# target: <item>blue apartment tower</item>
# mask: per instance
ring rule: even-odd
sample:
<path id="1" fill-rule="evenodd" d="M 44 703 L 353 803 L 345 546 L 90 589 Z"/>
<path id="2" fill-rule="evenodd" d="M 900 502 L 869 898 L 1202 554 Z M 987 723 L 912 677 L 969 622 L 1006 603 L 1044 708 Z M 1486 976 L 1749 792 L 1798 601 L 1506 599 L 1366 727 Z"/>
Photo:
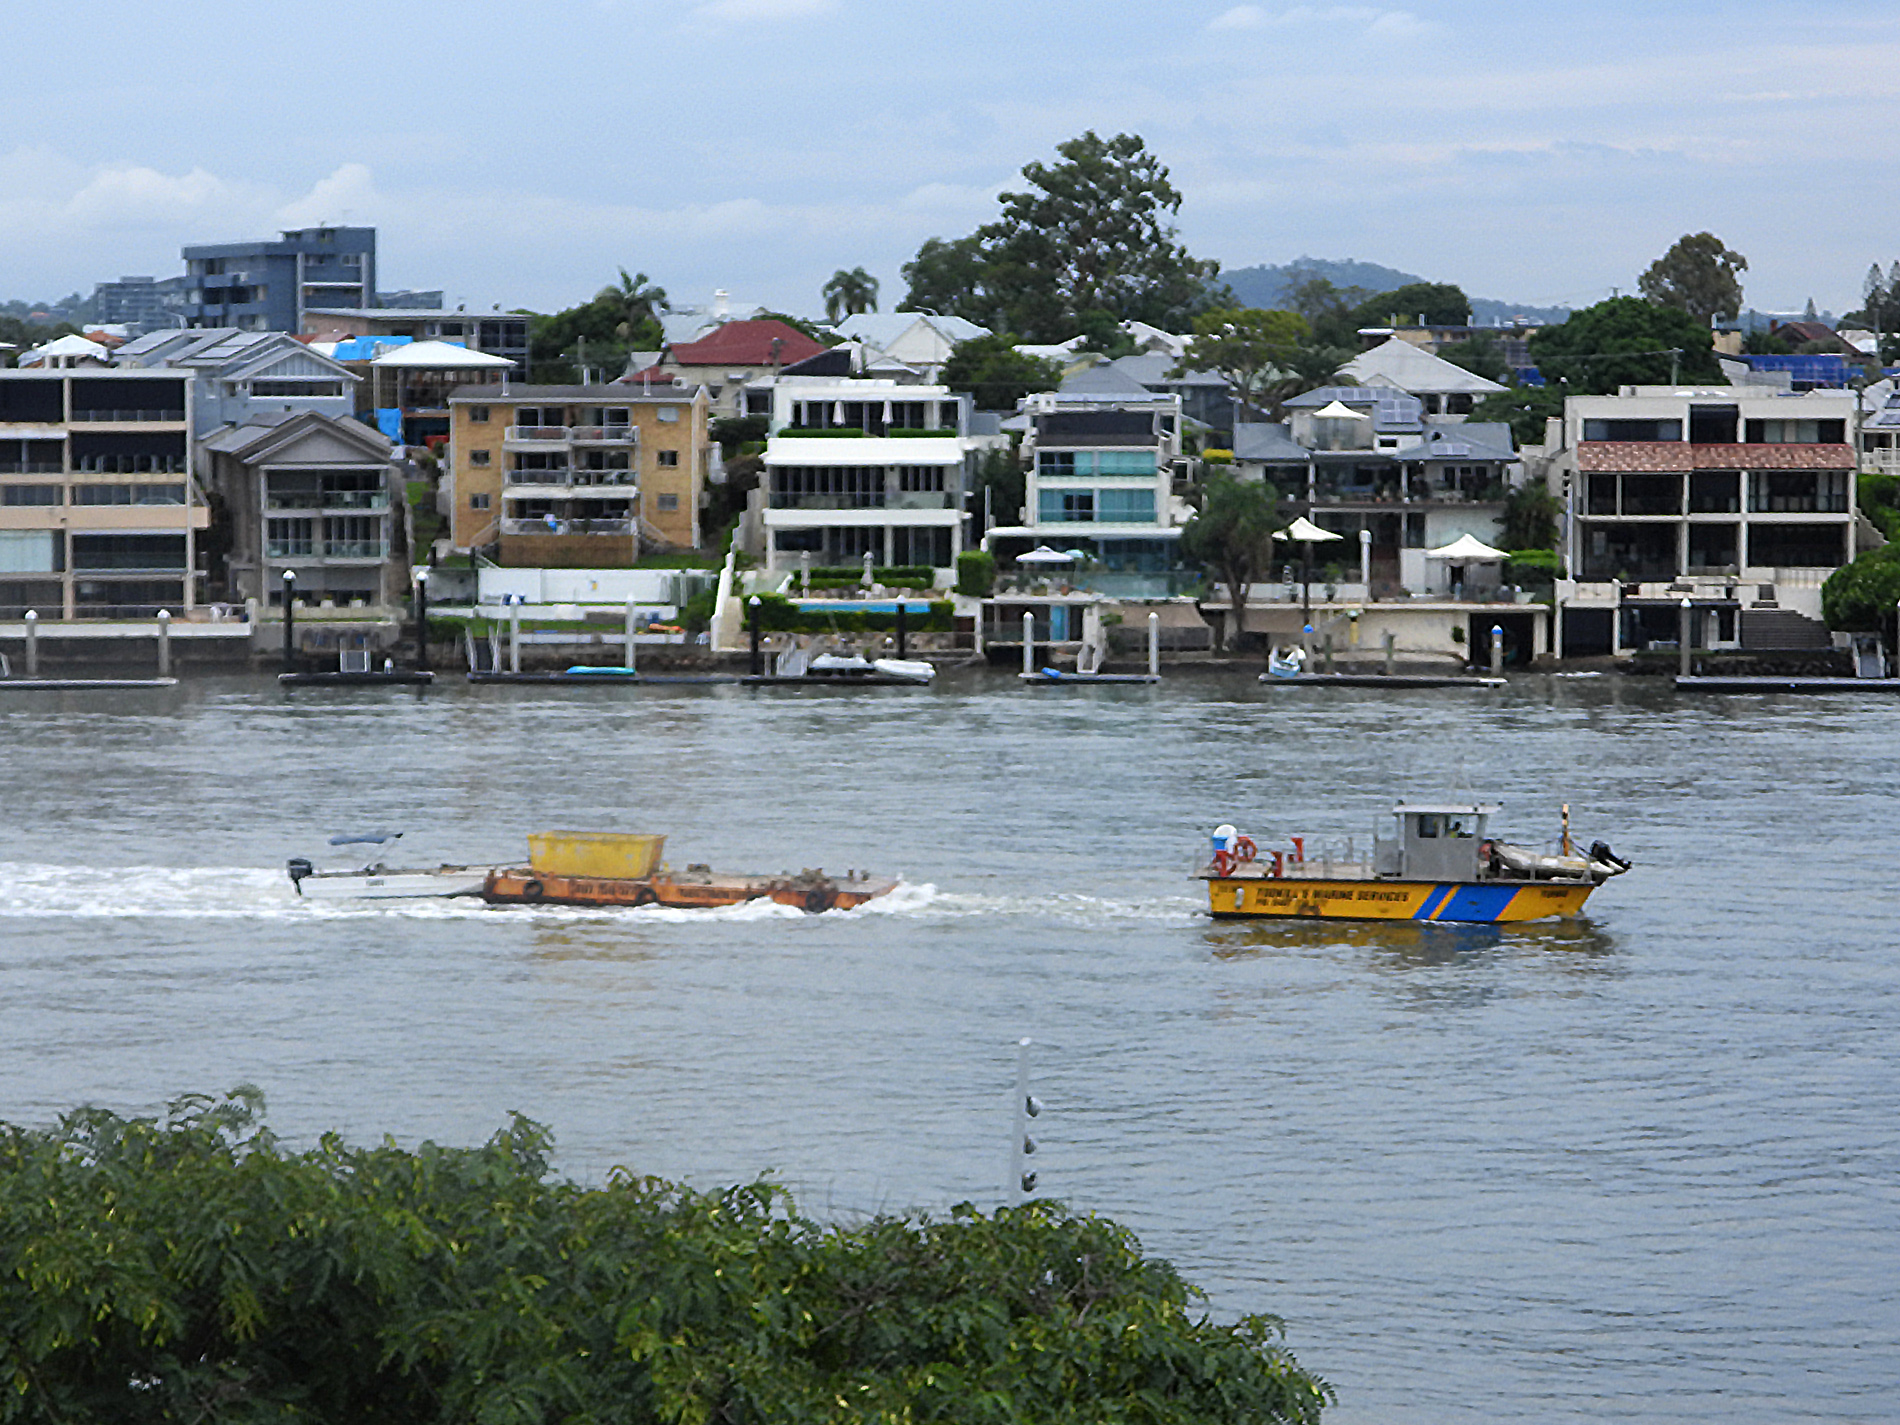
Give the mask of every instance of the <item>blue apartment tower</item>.
<path id="1" fill-rule="evenodd" d="M 185 246 L 182 251 L 186 266 L 185 319 L 190 326 L 299 333 L 309 308 L 368 308 L 376 303 L 375 228 L 328 226 L 282 232 L 280 240 Z"/>

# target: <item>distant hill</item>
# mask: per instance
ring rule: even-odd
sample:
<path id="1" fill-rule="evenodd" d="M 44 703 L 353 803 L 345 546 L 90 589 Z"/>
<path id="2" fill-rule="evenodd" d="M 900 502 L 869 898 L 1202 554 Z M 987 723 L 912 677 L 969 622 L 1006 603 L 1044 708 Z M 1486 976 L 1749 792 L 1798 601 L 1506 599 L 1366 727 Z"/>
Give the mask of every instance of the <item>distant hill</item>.
<path id="1" fill-rule="evenodd" d="M 1295 284 L 1314 273 L 1342 288 L 1357 286 L 1373 292 L 1389 291 L 1408 284 L 1431 280 L 1418 275 L 1355 259 L 1325 259 L 1301 257 L 1285 264 L 1256 266 L 1224 270 L 1220 276 L 1245 306 L 1270 309 L 1284 307 Z M 1539 307 L 1486 298 L 1472 297 L 1473 322 L 1480 325 L 1523 320 L 1533 322 L 1561 322 L 1571 313 L 1568 307 Z"/>

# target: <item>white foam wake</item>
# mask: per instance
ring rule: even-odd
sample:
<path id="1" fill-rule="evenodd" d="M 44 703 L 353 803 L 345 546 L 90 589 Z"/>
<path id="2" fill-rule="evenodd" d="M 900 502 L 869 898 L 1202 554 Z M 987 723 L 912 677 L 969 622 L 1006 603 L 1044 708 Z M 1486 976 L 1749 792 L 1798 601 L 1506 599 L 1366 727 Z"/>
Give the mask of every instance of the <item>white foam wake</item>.
<path id="1" fill-rule="evenodd" d="M 282 869 L 251 867 L 79 867 L 0 861 L 0 918 L 101 919 L 173 919 L 325 921 L 368 919 L 444 920 L 504 914 L 555 923 L 625 916 L 647 924 L 796 921 L 809 918 L 802 909 L 762 898 L 722 908 L 526 906 L 489 906 L 476 897 L 387 900 L 319 900 L 299 897 Z M 1141 920 L 1188 924 L 1199 917 L 1199 901 L 1182 895 L 1139 900 L 1064 893 L 1029 896 L 945 892 L 934 884 L 900 881 L 892 891 L 855 909 L 834 909 L 824 915 L 847 920 L 875 917 L 938 919 L 1028 917 L 1081 925 Z"/>

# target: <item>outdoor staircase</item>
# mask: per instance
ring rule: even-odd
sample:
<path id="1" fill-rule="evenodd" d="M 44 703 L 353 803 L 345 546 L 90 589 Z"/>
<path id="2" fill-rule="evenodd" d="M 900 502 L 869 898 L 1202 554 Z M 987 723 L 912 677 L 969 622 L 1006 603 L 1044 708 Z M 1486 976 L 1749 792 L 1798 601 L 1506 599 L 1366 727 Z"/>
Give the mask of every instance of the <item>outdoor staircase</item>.
<path id="1" fill-rule="evenodd" d="M 1740 611 L 1740 644 L 1745 651 L 1782 651 L 1828 649 L 1833 646 L 1830 635 L 1824 623 L 1787 609 L 1745 608 Z"/>

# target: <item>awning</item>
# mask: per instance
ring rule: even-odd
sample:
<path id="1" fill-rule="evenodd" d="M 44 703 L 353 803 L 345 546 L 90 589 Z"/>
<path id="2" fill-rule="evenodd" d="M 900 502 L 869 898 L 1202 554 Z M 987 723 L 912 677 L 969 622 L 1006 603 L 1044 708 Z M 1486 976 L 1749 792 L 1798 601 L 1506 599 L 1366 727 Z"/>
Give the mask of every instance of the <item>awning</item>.
<path id="1" fill-rule="evenodd" d="M 1494 548 L 1466 533 L 1451 544 L 1427 551 L 1427 557 L 1447 560 L 1453 562 L 1479 562 L 1503 560 L 1509 558 L 1508 552 Z"/>

